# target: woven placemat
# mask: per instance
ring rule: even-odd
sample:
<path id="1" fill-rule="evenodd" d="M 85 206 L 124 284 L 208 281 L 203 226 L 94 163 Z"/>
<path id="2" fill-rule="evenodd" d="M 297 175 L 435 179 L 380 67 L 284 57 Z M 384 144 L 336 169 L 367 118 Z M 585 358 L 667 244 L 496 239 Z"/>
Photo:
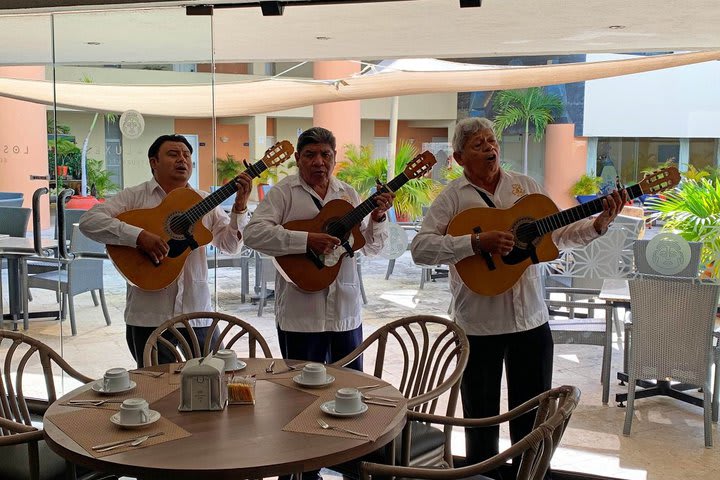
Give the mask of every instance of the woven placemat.
<path id="1" fill-rule="evenodd" d="M 134 449 L 143 448 L 190 436 L 190 433 L 167 419 L 163 418 L 146 427 L 135 429 L 124 429 L 112 423 L 109 418 L 115 413 L 101 409 L 84 409 L 80 411 L 76 411 L 45 417 L 45 420 L 49 420 L 79 445 L 95 458 L 111 455 Z M 150 438 L 137 447 L 124 446 L 105 452 L 97 452 L 92 450 L 92 446 L 123 440 L 131 440 L 141 436 L 159 432 L 163 434 Z"/>
<path id="2" fill-rule="evenodd" d="M 157 378 L 130 372 L 130 379 L 138 385 L 130 391 L 116 394 L 102 394 L 89 389 L 72 398 L 74 400 L 105 400 L 120 401 L 130 398 L 143 398 L 151 404 L 156 401 L 164 397 L 179 388 L 179 384 L 170 384 L 169 379 L 170 375 L 166 374 Z M 104 409 L 119 409 L 119 403 L 103 405 Z"/>
<path id="3" fill-rule="evenodd" d="M 369 435 L 367 441 L 375 441 L 385 430 L 398 413 L 398 409 L 405 410 L 407 402 L 403 399 L 399 401 L 396 407 L 390 407 L 374 405 L 368 405 L 368 411 L 356 417 L 335 417 L 322 412 L 320 406 L 328 399 L 320 398 L 284 426 L 283 431 L 306 433 L 363 440 L 362 437 L 341 431 L 321 428 L 317 421 L 318 417 L 331 426 L 342 427 Z"/>

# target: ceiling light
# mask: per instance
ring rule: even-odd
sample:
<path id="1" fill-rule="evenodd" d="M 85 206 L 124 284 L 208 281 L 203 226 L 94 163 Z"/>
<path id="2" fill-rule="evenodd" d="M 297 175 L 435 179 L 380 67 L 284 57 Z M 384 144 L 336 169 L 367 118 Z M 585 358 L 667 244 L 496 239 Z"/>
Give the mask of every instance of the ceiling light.
<path id="1" fill-rule="evenodd" d="M 92 45 L 94 46 L 101 45 L 101 42 L 94 41 L 90 41 L 85 43 L 88 45 Z"/>
<path id="2" fill-rule="evenodd" d="M 332 37 L 324 36 L 315 36 L 316 40 L 322 40 L 320 41 L 330 40 L 331 38 Z"/>
<path id="3" fill-rule="evenodd" d="M 611 29 L 624 29 L 627 27 L 624 25 L 612 25 L 607 28 Z"/>

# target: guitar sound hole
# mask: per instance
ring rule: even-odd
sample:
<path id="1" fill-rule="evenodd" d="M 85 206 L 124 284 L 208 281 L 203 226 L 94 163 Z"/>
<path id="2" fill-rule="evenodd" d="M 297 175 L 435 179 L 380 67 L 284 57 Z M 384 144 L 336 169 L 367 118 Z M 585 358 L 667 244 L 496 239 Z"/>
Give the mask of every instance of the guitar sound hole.
<path id="1" fill-rule="evenodd" d="M 192 224 L 183 213 L 178 212 L 167 217 L 166 230 L 170 237 L 174 239 L 181 240 L 185 239 L 185 234 L 192 231 Z"/>
<path id="2" fill-rule="evenodd" d="M 539 241 L 539 235 L 533 219 L 527 218 L 523 218 L 516 221 L 512 229 L 515 235 L 516 243 L 516 248 L 526 250 L 532 246 L 536 246 Z"/>

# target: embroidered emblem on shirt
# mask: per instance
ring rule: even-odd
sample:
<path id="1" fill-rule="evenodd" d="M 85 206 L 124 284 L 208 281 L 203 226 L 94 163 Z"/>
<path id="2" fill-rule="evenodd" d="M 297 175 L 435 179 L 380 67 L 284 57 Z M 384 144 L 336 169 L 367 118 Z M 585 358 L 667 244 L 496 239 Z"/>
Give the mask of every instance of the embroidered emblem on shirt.
<path id="1" fill-rule="evenodd" d="M 521 184 L 512 184 L 512 194 L 519 197 L 525 195 L 526 193 L 524 189 Z"/>

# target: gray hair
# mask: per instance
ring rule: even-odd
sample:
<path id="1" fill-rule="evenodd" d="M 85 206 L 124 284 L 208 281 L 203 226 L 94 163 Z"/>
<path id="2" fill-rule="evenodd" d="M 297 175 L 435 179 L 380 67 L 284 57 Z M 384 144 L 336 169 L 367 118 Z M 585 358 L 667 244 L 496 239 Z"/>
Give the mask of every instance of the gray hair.
<path id="1" fill-rule="evenodd" d="M 460 152 L 469 138 L 481 130 L 485 129 L 489 129 L 495 133 L 494 129 L 494 125 L 492 121 L 484 117 L 470 117 L 458 121 L 455 128 L 452 144 L 454 152 Z"/>
<path id="2" fill-rule="evenodd" d="M 297 152 L 301 152 L 306 145 L 315 144 L 327 144 L 334 150 L 336 150 L 336 139 L 332 132 L 322 127 L 313 127 L 302 132 L 297 141 Z"/>

